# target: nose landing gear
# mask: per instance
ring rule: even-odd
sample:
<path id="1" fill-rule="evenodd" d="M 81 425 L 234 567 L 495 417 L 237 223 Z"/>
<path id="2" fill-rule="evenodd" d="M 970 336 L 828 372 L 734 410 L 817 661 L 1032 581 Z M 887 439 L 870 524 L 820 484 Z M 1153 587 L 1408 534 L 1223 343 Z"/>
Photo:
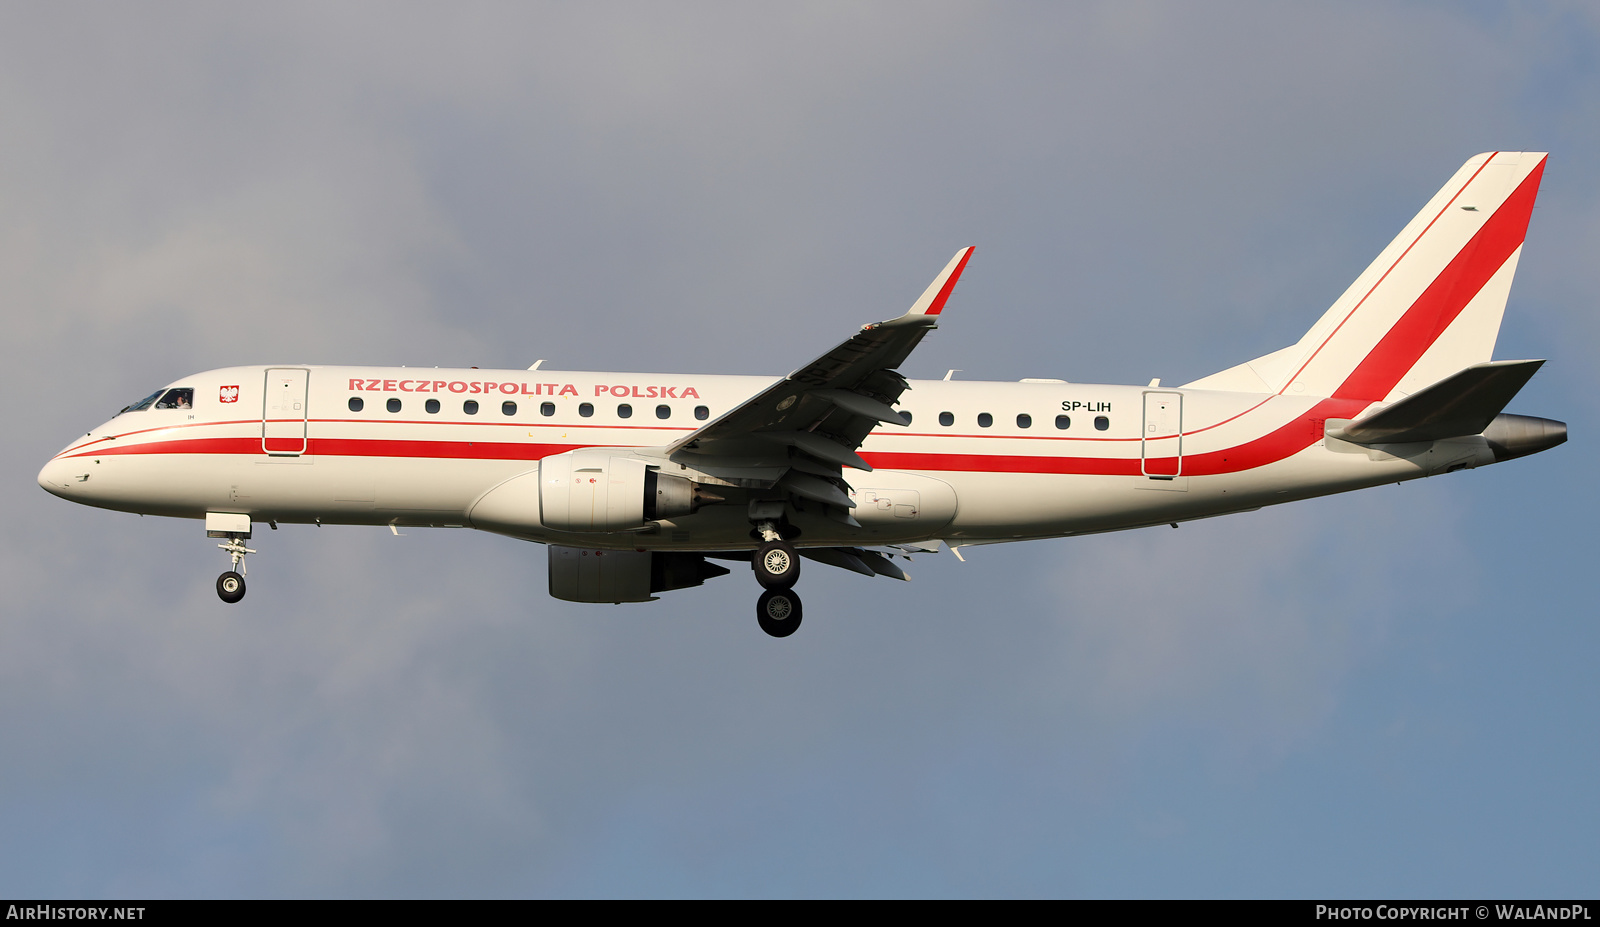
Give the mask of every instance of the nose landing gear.
<path id="1" fill-rule="evenodd" d="M 226 513 L 206 513 L 207 537 L 224 539 L 224 543 L 217 544 L 218 548 L 229 554 L 231 559 L 231 569 L 218 577 L 216 588 L 219 598 L 226 603 L 238 603 L 246 593 L 244 559 L 245 555 L 256 552 L 243 543 L 251 537 L 251 521 L 249 515 Z"/>
<path id="2" fill-rule="evenodd" d="M 216 587 L 219 598 L 226 603 L 237 603 L 245 596 L 246 586 L 243 574 L 246 570 L 244 560 L 245 555 L 256 551 L 247 547 L 239 535 L 230 533 L 226 542 L 217 546 L 229 554 L 232 562 L 232 568 L 218 577 Z"/>

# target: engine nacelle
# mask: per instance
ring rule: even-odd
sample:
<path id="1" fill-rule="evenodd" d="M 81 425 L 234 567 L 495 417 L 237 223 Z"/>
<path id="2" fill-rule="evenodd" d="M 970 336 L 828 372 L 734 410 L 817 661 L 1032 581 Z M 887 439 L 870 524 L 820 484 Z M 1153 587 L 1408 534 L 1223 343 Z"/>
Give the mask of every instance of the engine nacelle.
<path id="1" fill-rule="evenodd" d="M 592 448 L 572 451 L 542 459 L 539 470 L 540 522 L 550 529 L 577 532 L 607 532 L 632 529 L 655 520 L 692 514 L 704 502 L 717 500 L 699 485 L 683 477 L 659 473 L 640 458 L 618 456 L 613 449 Z"/>
<path id="2" fill-rule="evenodd" d="M 613 456 L 614 452 L 607 449 L 582 449 L 544 458 L 539 465 L 540 520 L 545 526 L 556 530 L 580 532 L 608 532 L 641 526 L 645 523 L 644 504 L 645 461 L 635 458 Z"/>

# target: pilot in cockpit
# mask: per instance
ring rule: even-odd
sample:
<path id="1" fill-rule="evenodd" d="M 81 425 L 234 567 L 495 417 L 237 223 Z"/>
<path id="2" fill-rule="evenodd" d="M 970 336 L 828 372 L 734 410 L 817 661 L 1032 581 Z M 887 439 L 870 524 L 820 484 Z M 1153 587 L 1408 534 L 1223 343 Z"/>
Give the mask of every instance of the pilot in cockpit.
<path id="1" fill-rule="evenodd" d="M 153 406 L 157 409 L 192 409 L 192 388 L 175 388 L 167 391 L 165 395 Z"/>

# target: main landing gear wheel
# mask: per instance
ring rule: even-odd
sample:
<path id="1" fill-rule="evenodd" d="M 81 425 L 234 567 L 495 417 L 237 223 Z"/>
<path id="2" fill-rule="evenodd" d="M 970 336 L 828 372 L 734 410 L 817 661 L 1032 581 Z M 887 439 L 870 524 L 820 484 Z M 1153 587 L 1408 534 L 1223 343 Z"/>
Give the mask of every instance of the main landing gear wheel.
<path id="1" fill-rule="evenodd" d="M 247 591 L 243 576 L 239 572 L 229 571 L 221 574 L 218 578 L 216 585 L 217 593 L 223 602 L 236 603 L 242 599 Z"/>
<path id="2" fill-rule="evenodd" d="M 757 604 L 757 614 L 758 624 L 765 633 L 776 638 L 786 637 L 794 633 L 801 624 L 802 610 L 800 598 L 790 589 L 768 590 L 761 595 Z"/>
<path id="3" fill-rule="evenodd" d="M 772 540 L 758 547 L 752 559 L 752 565 L 758 581 L 766 590 L 787 590 L 795 584 L 799 575 L 799 557 L 794 547 L 784 540 Z"/>

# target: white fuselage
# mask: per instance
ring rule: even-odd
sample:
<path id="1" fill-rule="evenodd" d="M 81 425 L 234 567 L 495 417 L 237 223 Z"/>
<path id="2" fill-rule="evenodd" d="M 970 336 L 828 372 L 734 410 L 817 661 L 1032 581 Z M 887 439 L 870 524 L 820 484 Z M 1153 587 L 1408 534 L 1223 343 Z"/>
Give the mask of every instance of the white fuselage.
<path id="1" fill-rule="evenodd" d="M 193 389 L 193 407 L 125 411 L 72 443 L 40 471 L 41 486 L 73 501 L 124 511 L 194 518 L 213 512 L 244 513 L 257 522 L 470 526 L 535 540 L 600 548 L 734 550 L 756 547 L 743 506 L 711 505 L 638 531 L 575 535 L 541 525 L 535 502 L 506 517 L 517 498 L 502 492 L 494 506 L 478 507 L 496 488 L 537 468 L 541 458 L 584 447 L 626 448 L 650 456 L 774 383 L 777 378 L 463 369 L 286 366 L 224 368 L 187 377 L 171 385 Z M 880 425 L 859 450 L 874 471 L 845 470 L 860 527 L 801 514 L 798 547 L 930 541 L 964 544 L 1098 532 L 1199 518 L 1493 462 L 1494 456 L 1481 436 L 1373 449 L 1326 437 L 1328 420 L 1348 421 L 1371 403 L 1287 395 L 1046 382 L 913 381 L 897 407 L 911 416 L 911 426 Z M 664 470 L 716 485 L 749 485 L 723 461 L 701 470 L 682 453 L 659 461 Z"/>

